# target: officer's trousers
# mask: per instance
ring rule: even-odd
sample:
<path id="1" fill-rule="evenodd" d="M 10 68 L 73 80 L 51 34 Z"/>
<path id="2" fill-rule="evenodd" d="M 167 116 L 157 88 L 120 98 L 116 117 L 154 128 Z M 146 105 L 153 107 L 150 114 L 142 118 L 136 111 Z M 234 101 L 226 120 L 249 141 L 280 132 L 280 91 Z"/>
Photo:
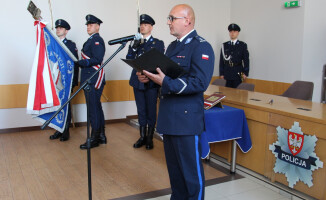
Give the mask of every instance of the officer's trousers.
<path id="1" fill-rule="evenodd" d="M 226 87 L 237 88 L 240 83 L 241 85 L 242 81 L 239 77 L 239 79 L 231 80 L 226 80 Z"/>
<path id="2" fill-rule="evenodd" d="M 167 166 L 169 174 L 171 187 L 172 191 L 171 200 L 204 200 L 205 184 L 205 180 L 203 168 L 201 158 L 201 153 L 200 136 L 196 135 L 183 136 L 169 135 L 165 135 L 163 140 Z"/>
<path id="3" fill-rule="evenodd" d="M 99 89 L 95 89 L 95 85 L 94 84 L 90 84 L 89 99 L 89 107 L 88 107 L 90 115 L 90 122 L 92 129 L 96 130 L 100 130 L 100 128 L 104 127 L 105 124 L 104 119 L 104 115 L 102 107 L 101 101 L 100 101 L 104 86 L 104 83 L 102 83 L 100 88 Z M 86 100 L 87 102 L 87 93 L 88 92 L 84 91 Z"/>
<path id="4" fill-rule="evenodd" d="M 158 88 L 151 88 L 143 90 L 140 90 L 136 88 L 134 88 L 134 92 L 137 109 L 138 117 L 138 121 L 140 126 L 144 126 L 155 127 L 156 119 L 157 104 L 158 92 Z"/>

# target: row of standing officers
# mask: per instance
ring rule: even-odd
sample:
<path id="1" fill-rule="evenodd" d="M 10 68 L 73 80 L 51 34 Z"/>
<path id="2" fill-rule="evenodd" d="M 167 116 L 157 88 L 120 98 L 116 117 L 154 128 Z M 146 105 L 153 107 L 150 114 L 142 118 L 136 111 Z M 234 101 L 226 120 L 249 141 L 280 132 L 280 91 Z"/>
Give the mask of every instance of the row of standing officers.
<path id="1" fill-rule="evenodd" d="M 160 98 L 160 108 L 157 125 L 157 131 L 163 135 L 164 148 L 172 191 L 171 199 L 204 199 L 204 189 L 205 179 L 200 157 L 200 136 L 204 129 L 203 92 L 207 89 L 213 73 L 215 57 L 212 47 L 206 40 L 199 36 L 194 28 L 195 22 L 195 17 L 193 9 L 189 5 L 181 4 L 172 8 L 168 17 L 168 23 L 171 35 L 175 36 L 177 40 L 171 43 L 168 47 L 165 55 L 183 67 L 189 73 L 176 79 L 171 79 L 158 69 L 156 75 L 146 71 L 140 72 L 133 70 L 129 82 L 134 91 L 140 128 L 140 137 L 132 147 L 139 148 L 145 145 L 147 149 L 153 149 L 153 135 L 155 131 L 157 99 Z M 241 28 L 235 24 L 231 24 L 228 28 L 230 35 L 230 41 L 223 43 L 220 58 L 220 77 L 226 79 L 228 87 L 237 87 L 249 74 L 249 55 L 246 43 L 237 39 Z M 93 15 L 86 15 L 87 32 L 90 36 L 83 46 L 81 53 L 81 60 L 75 61 L 75 70 L 73 86 L 78 85 L 78 69 L 81 68 L 81 83 L 86 80 L 101 66 L 105 53 L 105 42 L 99 34 L 100 25 L 102 21 Z M 90 89 L 88 101 L 91 127 L 91 148 L 107 143 L 105 132 L 105 121 L 102 106 L 100 100 L 105 83 L 104 69 L 91 79 Z M 153 37 L 151 33 L 155 24 L 154 19 L 148 15 L 144 14 L 140 16 L 140 32 L 142 39 L 131 42 L 126 59 L 135 59 L 151 49 L 155 48 L 164 54 L 165 50 L 164 42 Z M 56 23 L 56 32 L 58 36 L 74 55 L 78 59 L 76 44 L 65 38 L 70 28 L 69 24 L 63 19 L 58 19 Z M 50 140 L 60 138 L 61 142 L 69 139 L 69 123 L 71 119 L 71 111 L 69 111 L 66 128 L 63 133 L 57 132 L 50 136 Z M 79 145 L 81 149 L 88 149 L 86 144 Z"/>

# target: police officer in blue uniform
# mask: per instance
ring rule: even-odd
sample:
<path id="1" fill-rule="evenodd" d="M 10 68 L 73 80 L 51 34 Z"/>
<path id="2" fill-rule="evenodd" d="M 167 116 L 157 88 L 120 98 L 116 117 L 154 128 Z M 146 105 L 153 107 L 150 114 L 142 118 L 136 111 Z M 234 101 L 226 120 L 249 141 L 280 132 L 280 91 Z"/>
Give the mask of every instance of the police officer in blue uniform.
<path id="1" fill-rule="evenodd" d="M 223 43 L 220 56 L 220 61 L 219 65 L 220 73 L 221 78 L 226 80 L 226 87 L 230 87 L 235 88 L 244 80 L 248 77 L 249 73 L 249 54 L 248 49 L 246 43 L 238 40 L 238 36 L 241 29 L 237 24 L 230 24 L 228 27 L 230 37 L 230 41 Z"/>
<path id="2" fill-rule="evenodd" d="M 209 84 L 213 74 L 215 57 L 212 47 L 206 40 L 199 36 L 194 28 L 195 20 L 195 15 L 193 9 L 188 5 L 182 4 L 174 7 L 170 12 L 167 23 L 170 29 L 170 34 L 178 39 L 169 45 L 165 54 L 171 59 L 185 69 L 188 73 L 175 79 L 167 76 L 158 68 L 157 70 L 158 74 L 154 74 L 144 70 L 143 74 L 161 86 L 161 90 L 160 103 L 157 126 L 157 131 L 163 135 L 164 148 L 165 154 L 172 192 L 171 200 L 179 200 L 183 199 L 192 200 L 204 199 L 205 184 L 205 180 L 201 158 L 201 149 L 200 138 L 201 134 L 204 130 L 204 101 L 203 94 Z"/>
<path id="3" fill-rule="evenodd" d="M 156 109 L 158 94 L 159 85 L 156 84 L 152 81 L 145 77 L 147 83 L 140 82 L 136 74 L 137 70 L 133 69 L 131 75 L 129 83 L 134 89 L 134 94 L 137 107 L 138 120 L 140 127 L 140 137 L 137 142 L 132 146 L 135 148 L 139 148 L 146 144 L 146 149 L 153 149 L 153 137 L 156 121 Z M 146 14 L 142 14 L 140 17 L 140 32 L 143 39 L 143 44 L 140 39 L 133 41 L 129 47 L 128 53 L 126 57 L 128 59 L 134 59 L 140 56 L 151 49 L 154 48 L 163 53 L 164 53 L 164 42 L 156 38 L 152 37 L 151 33 L 155 22 L 153 18 Z"/>
<path id="4" fill-rule="evenodd" d="M 99 69 L 102 63 L 105 53 L 105 45 L 104 41 L 100 35 L 99 36 L 100 24 L 103 22 L 98 18 L 90 14 L 86 16 L 87 32 L 90 36 L 84 44 L 81 53 L 83 59 L 76 62 L 76 63 L 81 69 L 81 84 L 85 81 L 95 72 Z M 99 144 L 106 144 L 107 140 L 105 134 L 105 126 L 104 115 L 100 99 L 102 94 L 105 83 L 104 68 L 98 74 L 91 79 L 90 84 L 89 98 L 86 96 L 88 92 L 84 92 L 86 100 L 89 99 L 88 106 L 90 114 L 90 121 L 92 129 L 91 134 L 91 148 L 99 146 Z M 80 145 L 80 149 L 87 149 L 87 140 L 85 143 Z"/>
<path id="5" fill-rule="evenodd" d="M 55 22 L 56 34 L 61 40 L 68 48 L 73 55 L 78 59 L 78 50 L 75 43 L 73 41 L 66 39 L 66 36 L 68 32 L 71 28 L 69 24 L 69 23 L 62 19 L 59 19 Z M 60 141 L 65 141 L 69 139 L 70 135 L 69 131 L 69 127 L 71 120 L 71 110 L 70 103 L 68 109 L 67 122 L 64 130 L 62 134 L 58 131 L 57 131 L 52 135 L 50 137 L 51 141 L 52 140 L 60 138 Z M 73 87 L 78 85 L 78 81 L 79 67 L 75 65 L 74 69 L 74 73 L 72 85 L 72 89 L 73 91 Z"/>

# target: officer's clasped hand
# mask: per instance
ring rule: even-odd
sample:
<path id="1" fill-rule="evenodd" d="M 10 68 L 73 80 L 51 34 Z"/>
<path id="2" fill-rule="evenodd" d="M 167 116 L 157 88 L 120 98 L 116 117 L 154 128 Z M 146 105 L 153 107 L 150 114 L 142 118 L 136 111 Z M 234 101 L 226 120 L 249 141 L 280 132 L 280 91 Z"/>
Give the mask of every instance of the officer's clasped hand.
<path id="1" fill-rule="evenodd" d="M 141 44 L 141 40 L 135 40 L 131 43 L 131 47 L 134 49 L 137 49 L 140 45 Z"/>

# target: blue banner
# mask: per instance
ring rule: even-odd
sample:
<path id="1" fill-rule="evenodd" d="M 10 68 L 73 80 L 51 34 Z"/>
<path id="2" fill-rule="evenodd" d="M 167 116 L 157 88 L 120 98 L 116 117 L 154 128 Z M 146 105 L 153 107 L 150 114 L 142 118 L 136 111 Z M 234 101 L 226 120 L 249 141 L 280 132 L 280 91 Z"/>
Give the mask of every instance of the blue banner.
<path id="1" fill-rule="evenodd" d="M 50 65 L 53 80 L 55 84 L 57 93 L 61 104 L 62 105 L 68 100 L 70 96 L 73 76 L 74 70 L 74 64 L 73 60 L 65 51 L 62 47 L 53 36 L 51 32 L 45 26 L 44 31 L 44 35 L 47 52 L 48 58 Z M 68 103 L 55 118 L 50 122 L 49 126 L 59 131 L 59 132 L 63 132 L 66 124 L 66 120 L 68 112 Z M 37 116 L 37 119 L 44 123 L 46 120 L 50 119 L 55 112 L 51 112 L 41 115 Z M 67 123 L 68 127 L 70 122 Z"/>

